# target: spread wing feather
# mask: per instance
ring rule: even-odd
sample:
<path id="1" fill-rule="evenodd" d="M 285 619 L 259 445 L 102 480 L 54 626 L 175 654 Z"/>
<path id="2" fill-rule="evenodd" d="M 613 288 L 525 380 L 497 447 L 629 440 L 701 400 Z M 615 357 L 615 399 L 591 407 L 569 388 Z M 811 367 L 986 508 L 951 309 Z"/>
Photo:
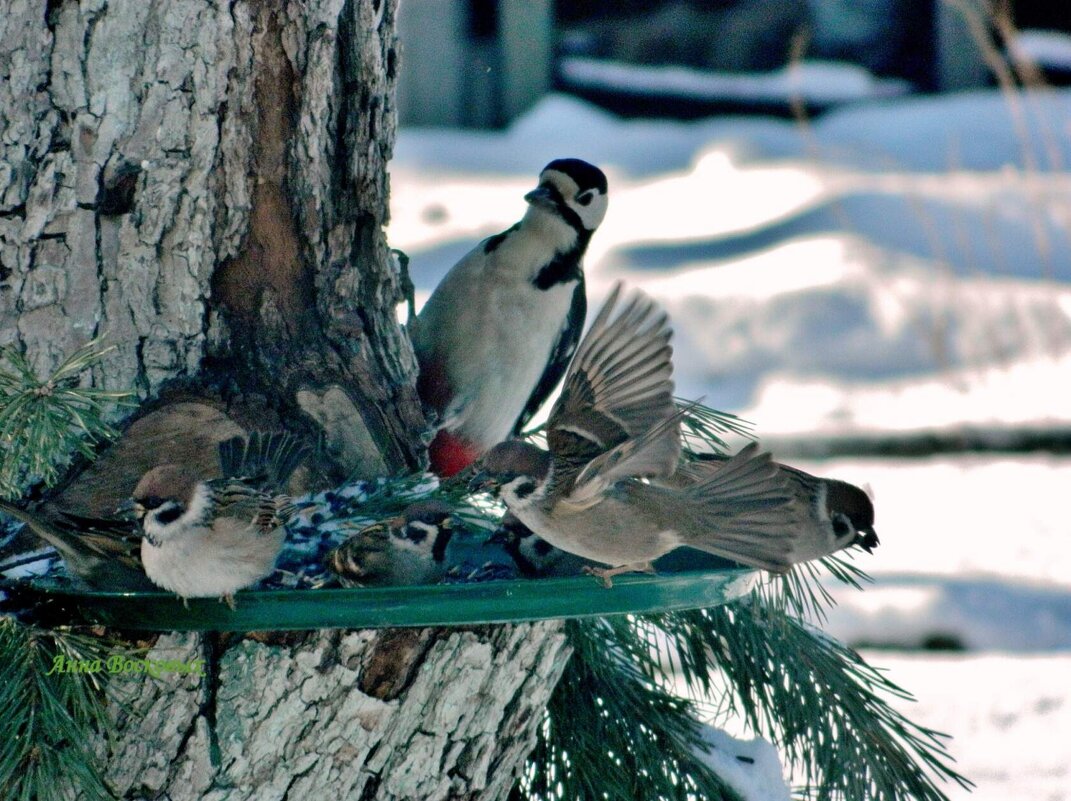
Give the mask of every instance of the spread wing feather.
<path id="1" fill-rule="evenodd" d="M 696 525 L 684 544 L 746 564 L 775 572 L 784 572 L 792 566 L 795 541 L 804 527 L 803 511 L 791 486 L 769 454 L 759 452 L 757 444 L 751 443 L 727 461 L 699 462 L 690 465 L 687 474 L 691 482 L 681 489 L 682 507 L 687 506 L 691 517 L 703 525 Z"/>
<path id="2" fill-rule="evenodd" d="M 661 466 L 649 466 L 650 474 L 669 473 L 675 468 L 679 449 L 679 432 L 676 426 L 660 425 L 676 414 L 673 398 L 671 332 L 667 316 L 643 293 L 634 293 L 615 314 L 622 288 L 619 283 L 614 287 L 579 347 L 567 374 L 562 392 L 548 419 L 548 443 L 556 461 L 578 470 L 591 461 L 627 441 L 648 434 L 641 446 L 629 448 L 647 455 L 661 453 Z M 651 432 L 655 428 L 667 441 L 656 449 Z M 620 464 L 623 459 L 619 453 L 613 463 Z"/>

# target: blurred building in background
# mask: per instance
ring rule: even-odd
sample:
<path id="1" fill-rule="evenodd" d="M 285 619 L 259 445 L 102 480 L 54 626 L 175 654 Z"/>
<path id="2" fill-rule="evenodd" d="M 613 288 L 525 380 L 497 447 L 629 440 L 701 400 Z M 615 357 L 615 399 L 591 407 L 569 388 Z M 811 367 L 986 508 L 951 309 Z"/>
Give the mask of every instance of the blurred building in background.
<path id="1" fill-rule="evenodd" d="M 801 108 L 812 114 L 851 101 L 914 92 L 962 90 L 991 84 L 991 71 L 978 40 L 980 29 L 988 36 L 999 28 L 991 14 L 1003 14 L 1013 27 L 1071 32 L 1071 18 L 1063 4 L 1037 0 L 1010 0 L 991 9 L 977 0 L 564 0 L 401 0 L 399 23 L 404 58 L 398 96 L 402 124 L 497 128 L 510 122 L 553 88 L 573 93 L 627 116 L 648 115 L 691 117 L 723 112 L 790 114 Z M 1071 66 L 1054 63 L 1044 75 L 1062 84 Z M 823 69 L 790 78 L 786 67 L 821 63 Z M 963 9 L 983 21 L 972 29 Z"/>

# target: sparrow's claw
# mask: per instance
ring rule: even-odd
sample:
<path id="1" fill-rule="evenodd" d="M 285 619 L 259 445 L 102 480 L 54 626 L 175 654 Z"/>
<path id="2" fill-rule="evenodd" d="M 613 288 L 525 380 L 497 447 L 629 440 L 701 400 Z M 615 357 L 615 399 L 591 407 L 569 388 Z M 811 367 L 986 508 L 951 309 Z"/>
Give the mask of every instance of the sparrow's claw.
<path id="1" fill-rule="evenodd" d="M 236 611 L 237 607 L 237 604 L 233 594 L 228 593 L 223 595 L 219 599 L 221 603 L 225 603 L 231 611 Z"/>
<path id="2" fill-rule="evenodd" d="M 585 574 L 595 576 L 601 580 L 605 588 L 609 589 L 613 587 L 612 577 L 628 573 L 636 572 L 654 575 L 656 572 L 651 563 L 643 563 L 622 565 L 612 568 L 602 568 L 590 566 L 586 566 L 582 569 Z"/>

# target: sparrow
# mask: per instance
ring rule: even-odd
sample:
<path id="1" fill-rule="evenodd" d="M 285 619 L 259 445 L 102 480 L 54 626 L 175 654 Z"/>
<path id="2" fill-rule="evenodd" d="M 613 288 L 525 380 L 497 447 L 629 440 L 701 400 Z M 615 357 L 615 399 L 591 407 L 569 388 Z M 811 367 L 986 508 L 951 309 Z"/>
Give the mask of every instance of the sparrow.
<path id="1" fill-rule="evenodd" d="M 419 365 L 418 394 L 438 428 L 428 450 L 432 470 L 443 478 L 457 474 L 497 443 L 519 433 L 559 383 L 574 352 L 584 326 L 587 308 L 582 260 L 590 240 L 605 215 L 608 201 L 606 177 L 600 169 L 580 159 L 566 158 L 549 162 L 540 174 L 538 186 L 524 196 L 529 206 L 523 218 L 510 228 L 483 241 L 451 268 L 408 329 Z"/>
<path id="2" fill-rule="evenodd" d="M 500 545 L 513 561 L 520 575 L 527 578 L 564 577 L 578 576 L 588 568 L 597 567 L 596 563 L 566 552 L 554 546 L 534 533 L 510 512 L 506 512 L 496 529 L 487 540 L 488 544 Z"/>
<path id="3" fill-rule="evenodd" d="M 308 451 L 287 433 L 262 434 L 254 431 L 246 442 L 237 437 L 221 444 L 219 451 L 224 478 L 205 481 L 180 465 L 167 464 L 153 468 L 142 477 L 132 494 L 133 510 L 142 532 L 141 561 L 146 574 L 155 584 L 184 598 L 219 597 L 233 607 L 233 594 L 270 574 L 283 543 L 286 523 L 296 511 L 286 495 L 278 494 L 300 462 L 306 457 Z"/>
<path id="4" fill-rule="evenodd" d="M 794 541 L 794 547 L 790 558 L 795 563 L 821 558 L 844 548 L 858 546 L 870 554 L 881 543 L 874 528 L 875 512 L 871 499 L 863 489 L 842 480 L 818 477 L 785 464 L 773 462 L 781 478 L 785 480 L 801 512 L 799 523 L 807 533 Z M 703 465 L 714 463 L 724 463 L 728 457 L 716 454 L 692 454 L 695 460 L 682 468 L 664 484 L 676 486 L 685 486 L 702 478 L 708 468 Z"/>
<path id="5" fill-rule="evenodd" d="M 681 455 L 680 416 L 673 399 L 671 332 L 666 314 L 641 293 L 636 293 L 614 314 L 621 288 L 616 285 L 580 346 L 566 376 L 562 393 L 552 409 L 547 426 L 548 452 L 528 442 L 508 441 L 496 445 L 479 461 L 480 472 L 470 481 L 470 490 L 494 491 L 519 520 L 554 547 L 611 567 L 591 570 L 609 586 L 613 576 L 630 571 L 654 572 L 650 562 L 683 545 L 777 573 L 791 568 L 794 553 L 804 550 L 795 541 L 809 533 L 799 529 L 799 507 L 787 482 L 769 456 L 752 443 L 726 461 L 707 463 L 678 488 L 659 485 L 676 473 Z"/>
<path id="6" fill-rule="evenodd" d="M 326 563 L 345 587 L 394 586 L 438 583 L 446 573 L 446 551 L 454 530 L 450 507 L 439 501 L 421 501 L 411 505 L 399 516 L 373 524 L 361 530 L 327 555 Z"/>
<path id="7" fill-rule="evenodd" d="M 83 581 L 92 589 L 117 591 L 141 591 L 155 589 L 155 585 L 149 580 L 141 566 L 140 555 L 140 535 L 134 520 L 119 518 L 109 519 L 85 517 L 46 507 L 33 511 L 23 509 L 0 499 L 0 511 L 25 523 L 33 533 L 54 547 L 62 558 L 69 572 Z"/>

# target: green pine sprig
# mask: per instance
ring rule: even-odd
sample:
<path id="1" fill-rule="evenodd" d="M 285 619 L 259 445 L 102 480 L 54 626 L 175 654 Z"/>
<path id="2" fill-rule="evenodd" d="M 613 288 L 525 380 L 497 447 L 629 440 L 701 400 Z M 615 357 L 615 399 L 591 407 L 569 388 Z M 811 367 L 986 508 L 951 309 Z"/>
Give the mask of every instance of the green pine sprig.
<path id="1" fill-rule="evenodd" d="M 107 413 L 113 405 L 126 403 L 133 393 L 79 386 L 80 377 L 114 348 L 105 346 L 99 337 L 79 348 L 67 358 L 44 380 L 40 379 L 23 354 L 14 348 L 0 349 L 0 448 L 6 456 L 0 462 L 0 497 L 11 498 L 18 497 L 31 482 L 39 481 L 49 487 L 58 480 L 75 455 L 92 458 L 96 445 L 117 435 L 116 429 L 108 422 Z"/>
<path id="2" fill-rule="evenodd" d="M 534 750 L 512 798 L 533 801 L 611 801 L 617 799 L 644 799 L 650 801 L 739 801 L 739 797 L 698 756 L 704 749 L 693 704 L 654 681 L 656 654 L 641 645 L 627 617 L 612 617 L 567 622 L 566 633 L 574 652 L 553 695 Z"/>
<path id="3" fill-rule="evenodd" d="M 4 720 L 4 736 L 0 738 L 0 797 L 12 801 L 66 801 L 78 794 L 88 801 L 107 801 L 114 798 L 101 778 L 94 748 L 95 739 L 109 728 L 103 679 L 107 671 L 75 672 L 52 670 L 60 660 L 92 666 L 96 659 L 103 663 L 116 652 L 113 645 L 101 639 L 76 634 L 64 629 L 50 630 L 20 623 L 11 617 L 0 617 L 0 662 L 4 670 L 4 681 L 0 683 L 0 720 Z"/>

